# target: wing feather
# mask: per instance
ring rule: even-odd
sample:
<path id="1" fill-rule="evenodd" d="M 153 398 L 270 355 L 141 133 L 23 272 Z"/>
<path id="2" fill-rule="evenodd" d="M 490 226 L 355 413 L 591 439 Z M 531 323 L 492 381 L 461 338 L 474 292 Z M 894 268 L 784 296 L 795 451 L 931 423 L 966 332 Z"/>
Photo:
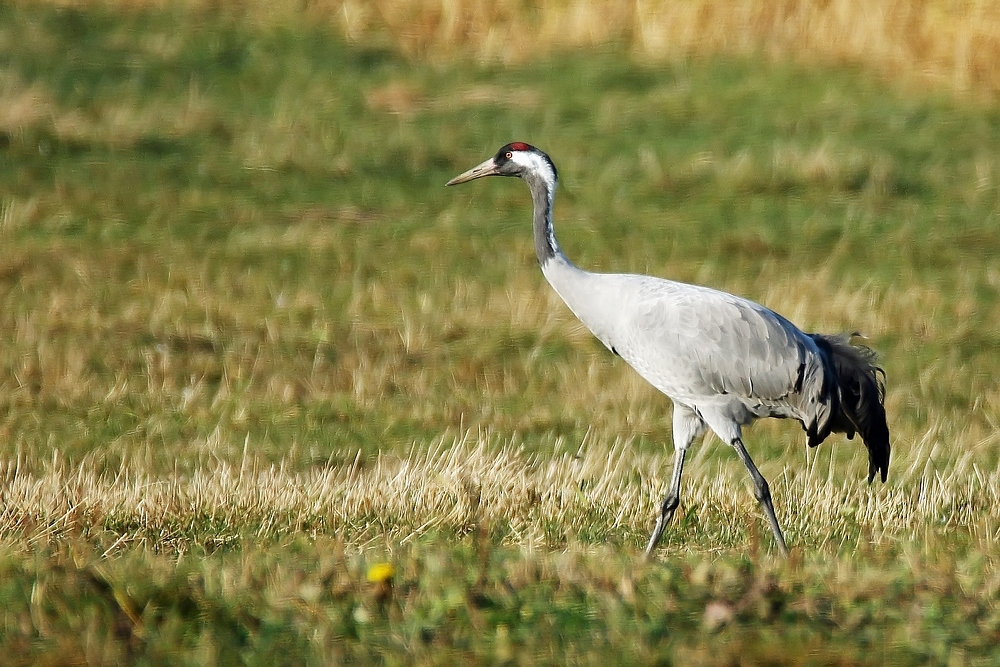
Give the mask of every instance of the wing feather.
<path id="1" fill-rule="evenodd" d="M 794 391 L 800 383 L 807 354 L 812 346 L 804 334 L 784 318 L 759 304 L 713 289 L 647 278 L 638 293 L 638 298 L 618 332 L 622 342 L 615 347 L 642 376 L 667 395 L 678 398 L 693 398 L 731 394 L 748 400 L 779 401 Z"/>

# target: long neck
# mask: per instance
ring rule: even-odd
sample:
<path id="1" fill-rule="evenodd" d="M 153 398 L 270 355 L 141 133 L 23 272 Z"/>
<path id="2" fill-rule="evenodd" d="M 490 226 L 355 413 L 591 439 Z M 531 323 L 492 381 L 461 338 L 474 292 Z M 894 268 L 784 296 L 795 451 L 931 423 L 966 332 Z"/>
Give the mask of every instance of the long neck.
<path id="1" fill-rule="evenodd" d="M 533 215 L 533 222 L 534 242 L 538 261 L 543 268 L 552 260 L 558 258 L 567 263 L 570 261 L 561 252 L 554 233 L 552 218 L 552 212 L 555 190 L 555 182 L 550 183 L 541 177 L 534 175 L 530 175 L 524 178 L 531 192 L 534 210 Z"/>
<path id="2" fill-rule="evenodd" d="M 548 182 L 539 176 L 525 178 L 531 191 L 534 205 L 533 227 L 536 252 L 543 274 L 551 286 L 578 318 L 601 340 L 610 347 L 606 323 L 614 320 L 607 315 L 617 307 L 612 297 L 602 287 L 601 275 L 579 269 L 561 252 L 555 237 L 552 220 L 552 209 L 555 185 L 555 181 Z"/>

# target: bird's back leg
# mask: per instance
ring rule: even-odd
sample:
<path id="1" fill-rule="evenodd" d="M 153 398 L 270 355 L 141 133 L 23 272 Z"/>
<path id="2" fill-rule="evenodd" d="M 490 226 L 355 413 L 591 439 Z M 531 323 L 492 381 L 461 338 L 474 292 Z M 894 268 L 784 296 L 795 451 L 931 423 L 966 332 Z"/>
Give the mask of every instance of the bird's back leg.
<path id="1" fill-rule="evenodd" d="M 695 412 L 682 406 L 675 405 L 673 414 L 674 464 L 672 472 L 670 487 L 661 507 L 661 511 L 645 551 L 645 557 L 649 559 L 680 502 L 680 486 L 686 452 L 695 438 L 702 434 L 705 429 L 705 424 Z"/>
<path id="2" fill-rule="evenodd" d="M 731 444 L 748 470 L 753 482 L 755 496 L 763 509 L 778 546 L 784 556 L 788 556 L 789 552 L 774 510 L 768 483 L 760 473 L 747 452 L 740 438 L 736 438 Z"/>
<path id="3" fill-rule="evenodd" d="M 680 448 L 675 448 L 674 457 L 674 463 L 669 491 L 663 502 L 660 513 L 646 548 L 645 555 L 647 559 L 651 558 L 652 553 L 661 537 L 665 527 L 669 522 L 679 504 L 679 490 L 686 449 Z"/>

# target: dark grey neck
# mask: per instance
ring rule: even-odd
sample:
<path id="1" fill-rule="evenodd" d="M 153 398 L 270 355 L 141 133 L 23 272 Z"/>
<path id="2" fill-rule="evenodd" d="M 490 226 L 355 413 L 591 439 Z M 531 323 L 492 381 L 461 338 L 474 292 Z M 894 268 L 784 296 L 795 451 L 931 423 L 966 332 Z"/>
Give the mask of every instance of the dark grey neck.
<path id="1" fill-rule="evenodd" d="M 538 261 L 543 266 L 550 260 L 557 256 L 562 254 L 555 238 L 552 221 L 552 210 L 554 195 L 554 185 L 550 188 L 543 178 L 528 174 L 524 179 L 530 189 L 534 206 L 533 219 L 534 242 Z"/>

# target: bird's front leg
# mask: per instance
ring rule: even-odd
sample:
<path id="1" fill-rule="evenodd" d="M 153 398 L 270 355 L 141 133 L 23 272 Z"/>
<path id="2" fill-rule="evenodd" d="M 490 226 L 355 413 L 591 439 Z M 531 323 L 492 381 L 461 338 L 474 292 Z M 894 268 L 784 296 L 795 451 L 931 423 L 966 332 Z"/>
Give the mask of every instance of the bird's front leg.
<path id="1" fill-rule="evenodd" d="M 787 557 L 789 552 L 774 510 L 768 483 L 761 474 L 750 457 L 741 440 L 737 438 L 731 443 L 740 458 L 748 470 L 753 482 L 755 496 L 763 509 L 777 544 L 783 556 Z"/>

